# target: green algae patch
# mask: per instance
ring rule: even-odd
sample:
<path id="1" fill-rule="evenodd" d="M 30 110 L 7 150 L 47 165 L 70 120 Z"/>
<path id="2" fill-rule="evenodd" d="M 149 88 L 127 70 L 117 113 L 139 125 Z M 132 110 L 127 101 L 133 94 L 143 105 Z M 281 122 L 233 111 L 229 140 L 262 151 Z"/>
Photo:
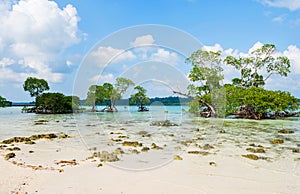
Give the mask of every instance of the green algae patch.
<path id="1" fill-rule="evenodd" d="M 143 136 L 141 137 L 151 137 L 151 134 L 146 131 L 140 131 L 136 134 Z"/>
<path id="2" fill-rule="evenodd" d="M 294 132 L 295 131 L 291 130 L 281 129 L 283 130 L 279 130 L 278 133 L 287 134 L 293 134 Z"/>
<path id="3" fill-rule="evenodd" d="M 205 144 L 203 147 L 204 150 L 214 149 L 214 147 L 209 144 Z"/>
<path id="4" fill-rule="evenodd" d="M 248 148 L 245 150 L 253 153 L 265 153 L 265 150 L 262 148 L 256 148 L 258 149 L 252 148 Z"/>
<path id="5" fill-rule="evenodd" d="M 183 158 L 178 155 L 175 155 L 174 158 L 174 160 L 183 160 Z"/>
<path id="6" fill-rule="evenodd" d="M 117 137 L 120 139 L 124 139 L 125 138 L 126 139 L 130 138 L 127 136 L 121 135 Z"/>
<path id="7" fill-rule="evenodd" d="M 211 161 L 210 163 L 209 161 L 209 165 L 212 166 L 216 166 L 217 165 L 216 162 Z"/>
<path id="8" fill-rule="evenodd" d="M 66 134 L 61 134 L 57 137 L 60 139 L 63 139 L 70 138 L 72 137 Z"/>
<path id="9" fill-rule="evenodd" d="M 18 147 L 14 147 L 12 148 L 8 148 L 5 150 L 10 151 L 18 151 L 22 150 Z"/>
<path id="10" fill-rule="evenodd" d="M 271 143 L 274 144 L 283 144 L 284 142 L 284 140 L 280 139 L 274 139 L 276 140 L 272 140 Z"/>
<path id="11" fill-rule="evenodd" d="M 162 121 L 154 121 L 149 125 L 152 126 L 160 126 L 167 127 L 174 126 L 178 126 L 178 124 L 172 123 L 171 124 L 170 120 L 166 120 Z"/>
<path id="12" fill-rule="evenodd" d="M 188 154 L 192 154 L 201 155 L 205 156 L 209 154 L 209 152 L 197 151 L 188 151 Z"/>
<path id="13" fill-rule="evenodd" d="M 151 144 L 151 149 L 160 150 L 164 149 L 163 148 L 154 143 Z"/>
<path id="14" fill-rule="evenodd" d="M 136 149 L 130 149 L 129 151 L 134 154 L 139 154 L 141 152 Z"/>
<path id="15" fill-rule="evenodd" d="M 148 147 L 144 147 L 140 150 L 143 152 L 147 152 L 151 149 Z"/>
<path id="16" fill-rule="evenodd" d="M 30 144 L 35 144 L 35 140 L 43 139 L 47 139 L 49 140 L 57 138 L 69 138 L 71 137 L 66 134 L 60 134 L 58 137 L 56 134 L 52 133 L 48 134 L 43 134 L 33 135 L 29 137 L 15 137 L 5 140 L 4 140 L 0 143 L 4 144 L 21 143 L 27 144 L 32 145 Z"/>
<path id="17" fill-rule="evenodd" d="M 115 162 L 120 160 L 116 154 L 114 153 L 110 153 L 106 151 L 101 151 L 103 152 L 95 152 L 93 155 L 94 159 L 95 157 L 99 158 L 101 162 Z"/>
<path id="18" fill-rule="evenodd" d="M 126 146 L 137 147 L 142 147 L 142 143 L 140 143 L 136 141 L 134 142 L 126 141 L 122 143 L 122 146 Z"/>
<path id="19" fill-rule="evenodd" d="M 241 156 L 252 160 L 257 160 L 260 158 L 256 155 L 252 154 L 245 154 L 247 155 L 243 155 Z"/>
<path id="20" fill-rule="evenodd" d="M 114 138 L 110 139 L 115 142 L 121 142 L 123 140 L 121 139 L 112 139 Z"/>
<path id="21" fill-rule="evenodd" d="M 8 160 L 15 157 L 16 156 L 15 153 L 11 152 L 13 153 L 10 153 L 6 154 L 4 158 L 6 159 L 4 160 Z"/>
<path id="22" fill-rule="evenodd" d="M 117 155 L 124 154 L 124 151 L 120 148 L 116 148 L 114 152 L 113 153 Z"/>
<path id="23" fill-rule="evenodd" d="M 295 153 L 300 153 L 300 150 L 295 148 L 296 149 L 292 149 L 292 152 Z"/>

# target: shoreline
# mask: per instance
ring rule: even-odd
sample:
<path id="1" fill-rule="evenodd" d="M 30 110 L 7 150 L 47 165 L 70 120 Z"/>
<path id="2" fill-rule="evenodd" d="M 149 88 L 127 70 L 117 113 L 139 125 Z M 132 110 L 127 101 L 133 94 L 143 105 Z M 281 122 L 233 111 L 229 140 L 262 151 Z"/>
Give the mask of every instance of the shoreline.
<path id="1" fill-rule="evenodd" d="M 4 160 L 4 153 L 8 152 L 2 148 L 0 151 L 0 171 L 3 176 L 0 176 L 0 193 L 102 193 L 195 193 L 296 193 L 300 190 L 299 173 L 300 161 L 296 162 L 297 166 L 290 165 L 295 161 L 285 159 L 273 161 L 261 160 L 256 161 L 241 157 L 241 153 L 247 153 L 242 149 L 236 148 L 234 144 L 230 142 L 226 142 L 221 148 L 215 145 L 215 152 L 208 150 L 213 154 L 191 154 L 188 152 L 197 148 L 192 144 L 179 154 L 182 160 L 173 160 L 161 167 L 145 170 L 125 170 L 118 167 L 118 162 L 122 163 L 124 158 L 121 157 L 121 161 L 114 163 L 101 162 L 102 166 L 98 167 L 99 162 L 99 158 L 87 159 L 91 152 L 90 150 L 84 149 L 79 150 L 68 146 L 68 141 L 73 140 L 71 139 L 61 139 L 49 140 L 45 139 L 39 140 L 33 145 L 28 145 L 20 143 L 16 143 L 12 146 L 20 147 L 21 151 L 16 152 L 16 157 L 8 160 Z M 76 164 L 66 163 L 59 163 L 59 161 L 71 161 L 75 158 Z M 22 162 L 25 164 L 18 166 L 11 161 Z M 38 168 L 31 167 L 40 165 L 48 169 Z M 30 148 L 34 153 L 26 154 Z M 57 153 L 57 149 L 62 149 L 58 152 Z M 117 167 L 113 166 L 117 163 Z"/>
<path id="2" fill-rule="evenodd" d="M 125 194 L 138 193 L 162 193 L 167 194 L 182 193 L 297 193 L 300 189 L 300 155 L 299 151 L 300 145 L 298 125 L 299 121 L 273 120 L 258 121 L 252 120 L 226 119 L 220 120 L 189 118 L 183 118 L 176 108 L 166 114 L 159 109 L 155 117 L 150 117 L 146 114 L 137 114 L 129 115 L 124 112 L 119 112 L 117 119 L 111 114 L 95 115 L 91 114 L 69 115 L 23 115 L 12 108 L 13 117 L 8 114 L 1 118 L 0 171 L 0 193 L 104 193 L 121 193 Z M 13 152 L 15 156 L 5 161 L 6 155 Z M 161 122 L 162 116 L 166 116 L 171 122 Z M 12 141 L 17 136 L 24 142 L 18 142 L 18 138 Z"/>

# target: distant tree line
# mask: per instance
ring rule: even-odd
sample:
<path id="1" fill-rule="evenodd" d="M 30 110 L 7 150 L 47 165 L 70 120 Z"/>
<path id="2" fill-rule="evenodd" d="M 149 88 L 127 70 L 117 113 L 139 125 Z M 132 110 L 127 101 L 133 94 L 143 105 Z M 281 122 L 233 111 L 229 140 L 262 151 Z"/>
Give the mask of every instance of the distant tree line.
<path id="1" fill-rule="evenodd" d="M 13 105 L 12 104 L 12 102 L 7 100 L 5 100 L 7 99 L 1 96 L 0 97 L 0 107 L 5 107 Z"/>
<path id="2" fill-rule="evenodd" d="M 23 111 L 28 112 L 32 112 L 42 114 L 51 114 L 70 113 L 75 112 L 79 110 L 80 102 L 80 101 L 79 97 L 75 96 L 65 96 L 64 94 L 60 93 L 44 93 L 44 91 L 46 91 L 50 89 L 50 88 L 47 81 L 43 79 L 40 79 L 32 77 L 28 77 L 24 83 L 23 86 L 24 90 L 29 92 L 31 97 L 35 97 L 35 107 L 31 108 L 25 107 L 24 106 Z"/>

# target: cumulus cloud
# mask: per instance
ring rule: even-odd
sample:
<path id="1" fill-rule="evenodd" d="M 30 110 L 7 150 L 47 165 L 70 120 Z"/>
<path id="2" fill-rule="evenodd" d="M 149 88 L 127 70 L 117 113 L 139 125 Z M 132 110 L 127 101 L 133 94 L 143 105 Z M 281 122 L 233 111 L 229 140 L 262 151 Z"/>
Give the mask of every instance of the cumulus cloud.
<path id="1" fill-rule="evenodd" d="M 131 46 L 135 47 L 139 46 L 152 45 L 154 43 L 154 39 L 152 35 L 148 34 L 149 35 L 140 36 L 135 39 L 135 41 L 130 43 Z"/>
<path id="2" fill-rule="evenodd" d="M 90 80 L 92 83 L 96 83 L 99 84 L 107 82 L 108 83 L 113 83 L 115 80 L 115 78 L 113 74 L 110 73 L 106 75 L 97 75 L 91 78 Z"/>
<path id="3" fill-rule="evenodd" d="M 290 10 L 290 11 L 294 11 L 300 9 L 300 0 L 261 0 L 261 4 L 262 2 L 263 4 L 271 7 L 286 8 Z"/>
<path id="4" fill-rule="evenodd" d="M 223 51 L 223 49 L 221 45 L 220 44 L 216 44 L 212 46 L 204 46 L 203 45 L 202 50 L 207 51 L 213 51 L 214 52 Z"/>
<path id="5" fill-rule="evenodd" d="M 257 42 L 249 49 L 248 54 L 249 54 L 256 50 L 261 48 L 264 44 L 258 41 L 259 42 Z"/>
<path id="6" fill-rule="evenodd" d="M 148 58 L 147 52 L 155 50 L 156 46 L 154 44 L 155 41 L 152 35 L 148 34 L 149 35 L 145 35 L 137 37 L 136 37 L 135 41 L 131 42 L 130 41 L 130 46 L 134 47 L 133 51 L 137 52 L 139 57 L 140 58 L 144 59 Z"/>
<path id="7" fill-rule="evenodd" d="M 0 65 L 3 69 L 4 68 L 15 63 L 15 61 L 13 59 L 7 58 L 6 57 L 1 60 L 0 61 Z"/>
<path id="8" fill-rule="evenodd" d="M 287 48 L 288 49 L 284 51 L 283 54 L 290 59 L 291 63 L 292 72 L 298 74 L 300 74 L 300 50 L 297 46 L 293 45 L 291 45 Z"/>
<path id="9" fill-rule="evenodd" d="M 114 48 L 109 46 L 110 47 L 104 47 L 100 46 L 97 50 L 93 51 L 90 56 L 92 57 L 92 62 L 96 64 L 101 67 L 102 67 L 109 63 L 119 63 L 125 61 L 135 60 L 136 58 L 136 56 L 130 51 L 128 51 L 121 49 Z"/>
<path id="10" fill-rule="evenodd" d="M 171 65 L 175 65 L 178 64 L 179 60 L 179 58 L 177 54 L 178 53 L 168 51 L 164 49 L 161 48 L 157 50 L 158 51 L 154 53 L 150 56 L 150 60 L 166 63 Z"/>
<path id="11" fill-rule="evenodd" d="M 22 77 L 22 82 L 28 76 L 42 77 L 52 82 L 57 82 L 61 81 L 63 77 L 62 73 L 53 72 L 52 64 L 57 64 L 58 62 L 59 54 L 67 48 L 79 42 L 80 41 L 79 32 L 77 25 L 79 21 L 79 17 L 77 15 L 77 10 L 72 5 L 68 5 L 62 9 L 53 1 L 43 0 L 21 0 L 19 1 L 4 1 L 0 2 L 0 59 L 1 61 L 7 58 L 11 58 L 20 69 L 27 70 L 23 72 L 16 72 L 12 69 L 2 69 L 1 74 L 4 72 L 10 72 L 11 76 L 1 76 L 0 81 L 18 80 Z M 34 73 L 29 74 L 27 69 Z M 7 65 L 5 68 L 9 68 Z"/>
<path id="12" fill-rule="evenodd" d="M 281 15 L 276 17 L 271 20 L 274 22 L 281 23 L 285 21 L 287 17 L 287 15 L 285 14 L 283 15 Z"/>

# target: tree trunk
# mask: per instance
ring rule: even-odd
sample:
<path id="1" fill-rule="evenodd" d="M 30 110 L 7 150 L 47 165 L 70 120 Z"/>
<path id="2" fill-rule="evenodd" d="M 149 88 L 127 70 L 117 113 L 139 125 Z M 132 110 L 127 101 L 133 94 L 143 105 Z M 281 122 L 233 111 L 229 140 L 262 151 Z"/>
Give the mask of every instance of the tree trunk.
<path id="1" fill-rule="evenodd" d="M 202 100 L 198 99 L 196 99 L 196 98 L 186 94 L 180 92 L 174 91 L 173 92 L 174 94 L 178 94 L 186 97 L 191 98 L 194 100 L 197 100 L 199 103 L 203 104 L 208 107 L 209 110 L 211 115 L 209 116 L 214 117 L 216 116 L 216 112 L 214 107 L 210 104 Z"/>

